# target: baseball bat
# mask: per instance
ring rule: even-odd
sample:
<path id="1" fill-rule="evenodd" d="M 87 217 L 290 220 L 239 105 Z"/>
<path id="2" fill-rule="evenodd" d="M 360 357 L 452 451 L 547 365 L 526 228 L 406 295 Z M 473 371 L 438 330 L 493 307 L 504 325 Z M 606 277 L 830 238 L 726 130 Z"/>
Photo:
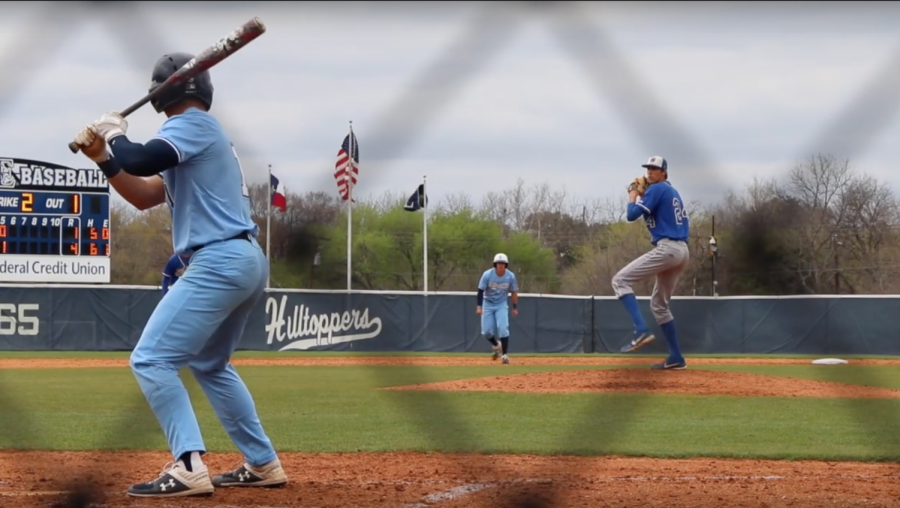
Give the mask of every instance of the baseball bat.
<path id="1" fill-rule="evenodd" d="M 213 45 L 207 48 L 183 66 L 158 87 L 124 110 L 120 112 L 121 116 L 126 117 L 159 95 L 216 65 L 261 35 L 266 31 L 266 27 L 258 17 L 253 18 L 239 27 Z M 72 153 L 77 153 L 81 148 L 73 141 L 68 146 Z"/>

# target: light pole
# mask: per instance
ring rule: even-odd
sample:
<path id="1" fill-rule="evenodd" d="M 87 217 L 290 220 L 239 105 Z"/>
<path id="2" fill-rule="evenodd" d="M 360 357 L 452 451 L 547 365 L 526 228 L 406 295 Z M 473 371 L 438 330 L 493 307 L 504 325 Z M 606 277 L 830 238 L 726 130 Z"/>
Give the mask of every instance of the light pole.
<path id="1" fill-rule="evenodd" d="M 314 257 L 313 264 L 312 262 L 308 289 L 312 289 L 313 284 L 314 274 L 315 267 L 321 265 L 321 255 L 318 251 Z"/>

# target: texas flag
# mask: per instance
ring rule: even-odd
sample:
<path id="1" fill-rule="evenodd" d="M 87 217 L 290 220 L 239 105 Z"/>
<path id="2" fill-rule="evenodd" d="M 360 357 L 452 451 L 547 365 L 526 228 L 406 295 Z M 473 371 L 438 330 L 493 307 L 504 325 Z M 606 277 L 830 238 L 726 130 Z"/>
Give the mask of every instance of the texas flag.
<path id="1" fill-rule="evenodd" d="M 286 196 L 284 190 L 284 188 L 280 182 L 275 176 L 270 174 L 270 186 L 272 194 L 271 197 L 271 204 L 283 212 L 286 212 Z"/>

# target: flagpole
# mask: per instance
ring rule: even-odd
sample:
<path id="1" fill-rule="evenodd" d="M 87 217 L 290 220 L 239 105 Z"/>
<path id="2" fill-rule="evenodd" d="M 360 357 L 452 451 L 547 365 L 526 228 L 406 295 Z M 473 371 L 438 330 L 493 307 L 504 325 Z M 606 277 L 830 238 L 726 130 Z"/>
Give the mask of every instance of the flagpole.
<path id="1" fill-rule="evenodd" d="M 423 332 L 425 344 L 430 345 L 429 334 L 429 313 L 427 296 L 428 294 L 428 239 L 427 234 L 428 212 L 429 207 L 427 201 L 427 175 L 423 175 L 422 194 L 423 218 L 423 273 L 424 277 L 423 290 Z"/>
<path id="2" fill-rule="evenodd" d="M 266 255 L 268 267 L 268 271 L 266 288 L 270 288 L 271 268 L 270 246 L 271 214 L 272 196 L 271 179 L 272 174 L 271 169 L 271 164 L 268 164 L 268 171 L 269 175 L 268 182 L 267 216 L 266 243 Z"/>
<path id="3" fill-rule="evenodd" d="M 351 262 L 352 254 L 352 213 L 353 191 L 353 184 L 354 142 L 352 127 L 352 121 L 350 121 L 348 149 L 348 165 L 347 169 L 348 189 L 348 195 L 347 204 L 348 208 L 347 217 L 347 291 L 350 292 L 352 288 L 352 266 Z"/>
<path id="4" fill-rule="evenodd" d="M 425 296 L 427 296 L 428 288 L 428 247 L 427 226 L 428 218 L 427 191 L 426 182 L 427 176 L 423 175 L 423 214 L 423 266 L 424 282 L 423 289 Z"/>

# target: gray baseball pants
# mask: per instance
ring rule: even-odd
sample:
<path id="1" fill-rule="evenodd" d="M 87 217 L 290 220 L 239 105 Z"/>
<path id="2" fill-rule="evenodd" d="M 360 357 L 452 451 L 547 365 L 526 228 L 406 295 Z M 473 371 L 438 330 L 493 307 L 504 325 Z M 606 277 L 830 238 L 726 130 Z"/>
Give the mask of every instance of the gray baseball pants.
<path id="1" fill-rule="evenodd" d="M 680 277 L 686 268 L 690 259 L 688 246 L 686 242 L 663 239 L 658 242 L 654 249 L 637 258 L 619 271 L 612 279 L 612 286 L 617 297 L 633 293 L 632 287 L 635 283 L 655 275 L 656 279 L 651 298 L 651 309 L 658 324 L 664 324 L 674 319 L 670 309 L 670 301 Z"/>

